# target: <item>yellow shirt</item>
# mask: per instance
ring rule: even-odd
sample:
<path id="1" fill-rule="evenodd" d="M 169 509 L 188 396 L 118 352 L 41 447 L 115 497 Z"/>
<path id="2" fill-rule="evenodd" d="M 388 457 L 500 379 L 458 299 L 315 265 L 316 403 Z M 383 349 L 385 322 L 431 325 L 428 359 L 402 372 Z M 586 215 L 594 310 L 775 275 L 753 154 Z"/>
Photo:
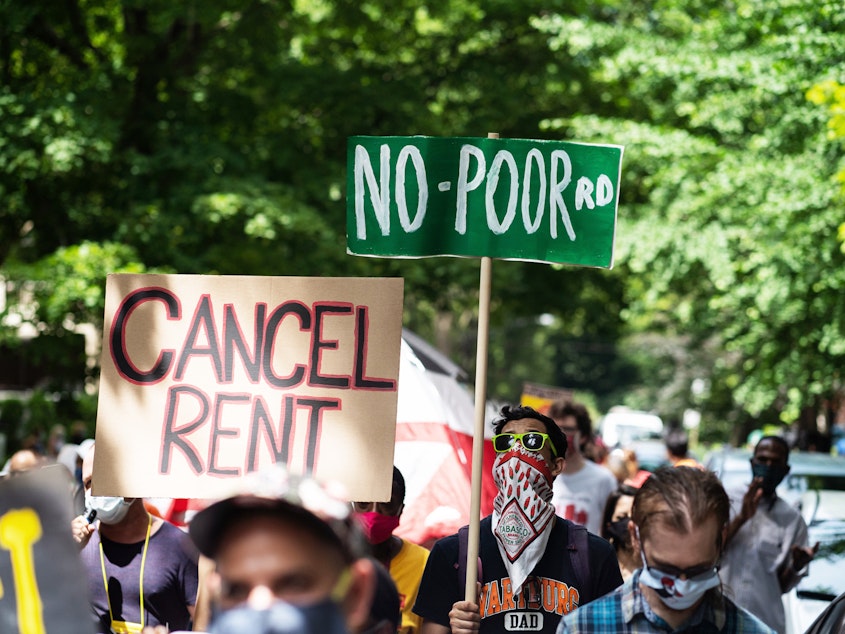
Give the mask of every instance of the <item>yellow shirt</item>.
<path id="1" fill-rule="evenodd" d="M 419 632 L 423 619 L 412 612 L 413 607 L 417 597 L 419 586 L 429 553 L 427 549 L 402 539 L 403 545 L 399 552 L 390 562 L 389 571 L 397 587 L 400 599 L 401 619 L 399 634 L 415 634 Z"/>

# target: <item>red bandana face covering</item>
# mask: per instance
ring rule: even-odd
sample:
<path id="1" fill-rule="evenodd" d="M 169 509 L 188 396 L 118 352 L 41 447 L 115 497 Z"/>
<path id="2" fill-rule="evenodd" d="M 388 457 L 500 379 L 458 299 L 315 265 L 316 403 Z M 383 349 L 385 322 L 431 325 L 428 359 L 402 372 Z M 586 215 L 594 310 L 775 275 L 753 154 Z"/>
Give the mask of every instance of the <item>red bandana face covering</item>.
<path id="1" fill-rule="evenodd" d="M 498 455 L 494 464 L 493 473 L 498 492 L 494 502 L 494 510 L 492 518 L 492 530 L 497 540 L 498 547 L 510 576 L 514 597 L 521 591 L 522 585 L 543 555 L 551 532 L 555 512 L 552 503 L 552 476 L 547 464 L 539 453 L 525 450 L 517 443 L 512 450 Z"/>

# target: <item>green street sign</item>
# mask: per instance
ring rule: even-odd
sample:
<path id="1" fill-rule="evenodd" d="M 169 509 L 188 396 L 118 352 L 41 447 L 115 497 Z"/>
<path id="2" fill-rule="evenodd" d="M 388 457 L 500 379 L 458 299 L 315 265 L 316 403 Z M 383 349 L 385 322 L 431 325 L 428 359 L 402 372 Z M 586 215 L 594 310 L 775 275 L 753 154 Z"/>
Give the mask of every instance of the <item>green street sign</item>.
<path id="1" fill-rule="evenodd" d="M 347 252 L 355 255 L 393 257 L 419 257 L 444 255 L 554 262 L 608 268 L 612 266 L 623 147 L 619 146 L 522 139 L 354 136 L 347 141 Z"/>

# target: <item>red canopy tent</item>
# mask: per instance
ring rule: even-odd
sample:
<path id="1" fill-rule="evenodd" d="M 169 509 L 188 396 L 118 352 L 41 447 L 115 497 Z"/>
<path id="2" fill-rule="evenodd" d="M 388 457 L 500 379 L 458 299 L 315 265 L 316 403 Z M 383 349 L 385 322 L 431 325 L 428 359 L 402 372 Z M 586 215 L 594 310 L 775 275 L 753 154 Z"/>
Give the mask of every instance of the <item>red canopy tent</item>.
<path id="1" fill-rule="evenodd" d="M 405 508 L 396 534 L 410 541 L 429 546 L 438 538 L 455 532 L 469 521 L 474 410 L 473 398 L 465 383 L 467 373 L 421 338 L 406 329 L 403 333 L 400 361 L 396 439 L 394 463 L 402 473 L 406 482 Z M 492 503 L 496 492 L 491 473 L 495 453 L 489 439 L 493 428 L 487 424 L 484 452 L 481 517 L 492 512 Z M 491 420 L 496 411 L 488 406 L 487 419 Z"/>

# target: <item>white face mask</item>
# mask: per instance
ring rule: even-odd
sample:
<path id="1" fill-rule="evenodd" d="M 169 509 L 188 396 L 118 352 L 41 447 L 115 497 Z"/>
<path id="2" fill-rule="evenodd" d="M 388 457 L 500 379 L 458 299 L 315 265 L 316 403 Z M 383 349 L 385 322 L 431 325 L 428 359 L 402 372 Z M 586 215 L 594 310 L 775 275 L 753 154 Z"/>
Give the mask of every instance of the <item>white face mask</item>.
<path id="1" fill-rule="evenodd" d="M 96 518 L 106 524 L 117 524 L 125 517 L 134 500 L 127 501 L 125 498 L 119 497 L 95 496 L 91 495 L 90 490 L 85 490 L 85 504 L 87 509 L 96 511 Z"/>
<path id="2" fill-rule="evenodd" d="M 692 607 L 702 598 L 706 591 L 719 585 L 720 581 L 715 567 L 708 571 L 691 578 L 683 579 L 648 566 L 642 548 L 640 552 L 643 564 L 643 568 L 638 581 L 655 590 L 658 596 L 667 607 L 674 610 L 682 610 Z"/>

